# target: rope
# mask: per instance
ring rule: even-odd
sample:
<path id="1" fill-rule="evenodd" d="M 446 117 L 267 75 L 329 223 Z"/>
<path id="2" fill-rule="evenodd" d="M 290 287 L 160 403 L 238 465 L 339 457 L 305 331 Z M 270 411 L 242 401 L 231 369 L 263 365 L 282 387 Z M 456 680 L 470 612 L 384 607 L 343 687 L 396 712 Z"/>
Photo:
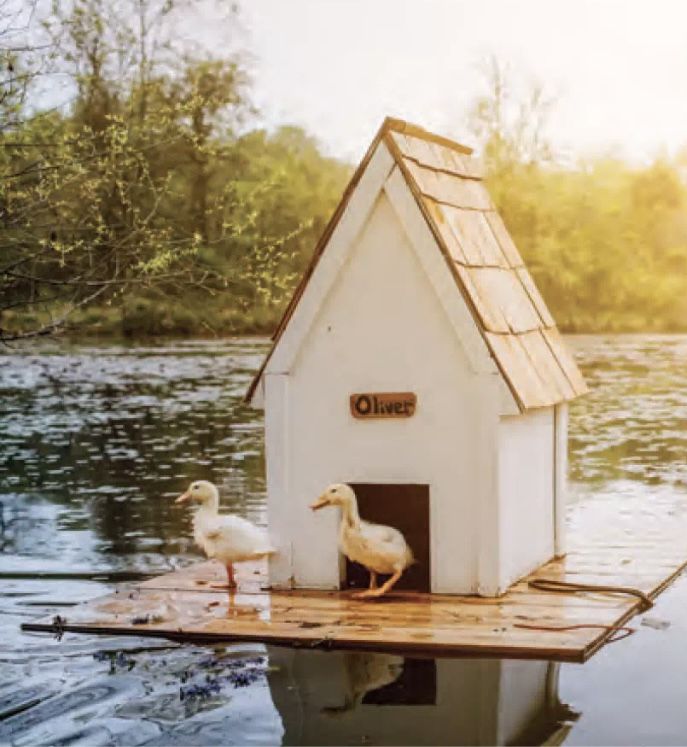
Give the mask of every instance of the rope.
<path id="1" fill-rule="evenodd" d="M 579 591 L 617 593 L 633 596 L 639 600 L 640 606 L 638 611 L 642 612 L 654 607 L 654 602 L 647 594 L 636 588 L 622 586 L 589 584 L 561 581 L 553 579 L 537 578 L 528 581 L 528 586 L 537 590 L 560 593 L 567 593 Z M 525 629 L 558 632 L 582 629 L 596 629 L 603 630 L 611 634 L 606 643 L 617 642 L 633 634 L 635 630 L 631 627 L 597 624 L 577 624 L 565 626 L 556 626 L 532 625 L 516 623 L 513 627 Z"/>
<path id="2" fill-rule="evenodd" d="M 616 593 L 630 595 L 635 597 L 640 600 L 641 605 L 639 611 L 643 612 L 653 607 L 654 602 L 647 594 L 640 590 L 635 588 L 622 586 L 589 584 L 561 581 L 553 579 L 537 578 L 529 581 L 528 586 L 535 589 L 546 591 L 564 593 L 572 591 L 583 591 Z"/>
<path id="3" fill-rule="evenodd" d="M 634 633 L 635 629 L 625 626 L 618 626 L 598 624 L 578 624 L 566 626 L 541 626 L 516 623 L 513 627 L 525 629 L 544 631 L 552 631 L 556 632 L 583 629 L 600 629 L 615 634 L 619 633 L 621 635 L 612 635 L 606 641 L 606 643 L 616 642 L 628 637 Z"/>

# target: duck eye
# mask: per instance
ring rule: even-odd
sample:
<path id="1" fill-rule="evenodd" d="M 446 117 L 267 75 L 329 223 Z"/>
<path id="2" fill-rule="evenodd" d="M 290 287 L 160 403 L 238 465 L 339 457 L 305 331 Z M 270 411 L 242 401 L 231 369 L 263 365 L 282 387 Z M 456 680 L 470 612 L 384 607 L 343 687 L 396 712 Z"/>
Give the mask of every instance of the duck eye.
<path id="1" fill-rule="evenodd" d="M 193 486 L 192 487 L 193 490 L 197 490 L 199 486 L 197 484 Z"/>

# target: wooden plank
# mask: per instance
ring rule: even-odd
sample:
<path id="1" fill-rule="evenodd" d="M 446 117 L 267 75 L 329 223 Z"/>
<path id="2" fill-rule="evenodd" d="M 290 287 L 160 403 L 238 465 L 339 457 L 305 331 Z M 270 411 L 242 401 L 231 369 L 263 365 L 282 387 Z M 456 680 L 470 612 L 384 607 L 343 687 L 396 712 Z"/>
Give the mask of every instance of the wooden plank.
<path id="1" fill-rule="evenodd" d="M 338 604 L 315 610 L 308 604 L 304 611 L 301 599 L 292 599 L 288 607 L 282 609 L 270 603 L 267 595 L 238 595 L 230 602 L 226 594 L 214 593 L 211 597 L 193 592 L 182 592 L 171 595 L 160 592 L 143 597 L 116 599 L 106 598 L 82 611 L 68 627 L 103 632 L 127 630 L 130 634 L 193 635 L 200 637 L 217 637 L 246 640 L 287 640 L 291 642 L 317 642 L 326 639 L 331 643 L 375 645 L 384 648 L 402 648 L 418 640 L 433 641 L 434 645 L 450 648 L 456 640 L 456 630 L 460 631 L 461 645 L 471 649 L 484 646 L 531 647 L 540 639 L 540 632 L 517 628 L 516 625 L 534 622 L 541 624 L 577 624 L 587 618 L 582 611 L 561 615 L 559 608 L 552 607 L 553 614 L 505 615 L 496 608 L 486 608 L 483 614 L 455 612 L 448 604 L 443 611 L 430 602 L 396 602 L 392 604 L 371 604 L 340 595 Z M 562 649 L 578 647 L 585 636 L 584 631 L 576 630 L 549 636 L 546 642 Z M 164 608 L 165 612 L 146 624 L 133 624 L 133 612 L 140 617 Z M 602 619 L 611 622 L 618 612 L 606 609 Z"/>

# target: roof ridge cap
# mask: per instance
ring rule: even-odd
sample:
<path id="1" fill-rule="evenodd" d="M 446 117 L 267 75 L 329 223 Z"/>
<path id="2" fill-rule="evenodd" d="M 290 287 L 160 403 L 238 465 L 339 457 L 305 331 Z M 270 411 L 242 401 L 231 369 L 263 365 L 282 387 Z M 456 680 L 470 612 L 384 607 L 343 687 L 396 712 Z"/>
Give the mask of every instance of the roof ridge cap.
<path id="1" fill-rule="evenodd" d="M 444 146 L 456 151 L 461 154 L 469 156 L 473 154 L 474 149 L 443 136 L 429 131 L 418 125 L 394 117 L 387 116 L 381 128 L 385 132 L 393 131 L 409 135 Z"/>

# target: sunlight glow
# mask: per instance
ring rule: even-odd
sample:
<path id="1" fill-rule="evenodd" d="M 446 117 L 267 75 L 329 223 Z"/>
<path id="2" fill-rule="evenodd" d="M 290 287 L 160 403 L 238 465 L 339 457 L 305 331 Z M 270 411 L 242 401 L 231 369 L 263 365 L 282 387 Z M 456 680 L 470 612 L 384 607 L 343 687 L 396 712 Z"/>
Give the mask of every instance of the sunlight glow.
<path id="1" fill-rule="evenodd" d="M 290 121 L 302 124 L 317 134 L 335 155 L 357 158 L 384 116 L 389 113 L 459 137 L 465 132 L 463 117 L 469 101 L 479 90 L 478 61 L 491 53 L 511 65 L 518 74 L 535 78 L 560 97 L 550 124 L 550 136 L 559 151 L 573 156 L 610 150 L 636 161 L 645 161 L 665 150 L 672 155 L 687 143 L 687 98 L 682 94 L 687 77 L 687 4 L 673 0 L 648 3 L 644 0 L 526 0 L 522 2 L 487 0 L 270 0 L 252 0 L 242 5 L 242 13 L 256 57 L 255 76 L 258 102 L 270 122 Z"/>

